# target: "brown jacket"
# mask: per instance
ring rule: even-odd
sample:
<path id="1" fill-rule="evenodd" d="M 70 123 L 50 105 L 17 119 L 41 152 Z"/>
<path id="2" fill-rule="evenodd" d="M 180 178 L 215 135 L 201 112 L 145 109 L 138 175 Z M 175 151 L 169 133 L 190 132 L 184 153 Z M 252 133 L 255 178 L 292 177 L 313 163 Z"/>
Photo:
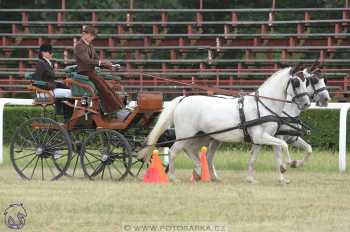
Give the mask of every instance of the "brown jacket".
<path id="1" fill-rule="evenodd" d="M 39 59 L 37 64 L 33 78 L 34 80 L 38 80 L 48 82 L 48 88 L 50 89 L 54 89 L 56 84 L 55 85 L 54 79 L 55 81 L 55 73 L 53 67 L 44 59 Z"/>
<path id="2" fill-rule="evenodd" d="M 74 50 L 74 54 L 78 68 L 78 72 L 85 72 L 94 70 L 95 66 L 99 66 L 99 58 L 92 44 L 87 45 L 81 38 L 76 45 L 75 49 Z"/>

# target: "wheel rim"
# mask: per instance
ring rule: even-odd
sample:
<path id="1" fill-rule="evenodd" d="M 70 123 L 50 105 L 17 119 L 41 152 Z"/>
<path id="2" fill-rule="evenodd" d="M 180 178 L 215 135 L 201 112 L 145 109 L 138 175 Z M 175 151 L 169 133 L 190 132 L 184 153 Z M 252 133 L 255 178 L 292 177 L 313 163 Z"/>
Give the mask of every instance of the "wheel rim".
<path id="1" fill-rule="evenodd" d="M 29 180 L 33 179 L 50 180 L 55 180 L 62 176 L 68 167 L 71 156 L 72 149 L 70 140 L 68 134 L 65 129 L 56 122 L 47 118 L 33 118 L 24 122 L 17 128 L 12 140 L 10 147 L 10 158 L 13 165 L 18 174 L 23 178 Z"/>
<path id="2" fill-rule="evenodd" d="M 128 142 L 123 135 L 115 131 L 106 129 L 102 129 L 95 132 L 91 134 L 85 141 L 83 145 L 81 157 L 81 162 L 84 173 L 87 176 L 91 179 L 99 179 L 122 180 L 126 177 L 129 172 L 131 164 L 131 148 Z"/>

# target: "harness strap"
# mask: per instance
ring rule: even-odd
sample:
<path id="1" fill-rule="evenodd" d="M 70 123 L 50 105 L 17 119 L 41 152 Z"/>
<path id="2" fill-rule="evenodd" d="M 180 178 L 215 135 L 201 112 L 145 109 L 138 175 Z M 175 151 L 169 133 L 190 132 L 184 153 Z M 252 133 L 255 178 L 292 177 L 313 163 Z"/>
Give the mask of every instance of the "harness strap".
<path id="1" fill-rule="evenodd" d="M 176 139 L 158 143 L 147 145 L 145 146 L 159 146 L 170 143 L 173 143 L 186 140 L 204 137 L 212 135 L 217 134 L 223 133 L 238 129 L 243 129 L 243 127 L 250 127 L 254 126 L 268 122 L 278 122 L 276 123 L 280 124 L 280 119 L 277 117 L 273 115 L 267 115 L 269 116 L 264 116 L 258 119 L 256 119 L 244 122 L 245 123 L 241 123 L 236 126 L 217 131 L 212 132 L 208 133 L 201 134 L 197 134 L 193 136 Z"/>
<path id="2" fill-rule="evenodd" d="M 281 130 L 277 131 L 276 135 L 284 135 L 293 136 L 300 137 L 298 136 L 302 136 L 306 135 L 304 133 L 300 131 L 290 130 Z"/>
<path id="3" fill-rule="evenodd" d="M 276 134 L 276 135 L 289 136 L 286 141 L 287 144 L 291 144 L 297 141 L 299 137 L 303 136 L 306 134 L 302 131 L 288 130 L 284 130 L 286 131 L 278 131 Z"/>
<path id="4" fill-rule="evenodd" d="M 282 113 L 286 115 L 288 117 L 281 117 L 282 121 L 282 124 L 286 124 L 287 125 L 294 129 L 298 130 L 302 130 L 305 134 L 309 134 L 311 131 L 311 127 L 309 126 L 305 123 L 301 121 L 299 117 L 293 117 L 286 112 L 284 110 Z M 301 125 L 302 128 L 296 127 L 289 123 L 295 123 Z"/>
<path id="5" fill-rule="evenodd" d="M 247 128 L 244 124 L 246 123 L 246 120 L 244 112 L 244 97 L 242 96 L 238 99 L 238 103 L 239 113 L 240 119 L 244 136 L 245 143 L 246 142 L 252 142 L 252 140 L 248 132 Z"/>
<path id="6" fill-rule="evenodd" d="M 259 103 L 259 94 L 258 89 L 255 93 L 256 109 L 257 107 L 258 118 L 262 117 L 261 116 L 260 114 Z"/>

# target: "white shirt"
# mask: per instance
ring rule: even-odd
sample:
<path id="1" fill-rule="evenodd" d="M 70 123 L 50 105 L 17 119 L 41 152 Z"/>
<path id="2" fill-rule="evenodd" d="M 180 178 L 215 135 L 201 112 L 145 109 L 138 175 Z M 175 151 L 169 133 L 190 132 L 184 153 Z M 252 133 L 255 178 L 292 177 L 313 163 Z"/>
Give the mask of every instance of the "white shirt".
<path id="1" fill-rule="evenodd" d="M 44 59 L 48 62 L 51 67 L 53 67 L 51 61 L 50 60 L 45 58 L 44 56 L 43 59 Z"/>

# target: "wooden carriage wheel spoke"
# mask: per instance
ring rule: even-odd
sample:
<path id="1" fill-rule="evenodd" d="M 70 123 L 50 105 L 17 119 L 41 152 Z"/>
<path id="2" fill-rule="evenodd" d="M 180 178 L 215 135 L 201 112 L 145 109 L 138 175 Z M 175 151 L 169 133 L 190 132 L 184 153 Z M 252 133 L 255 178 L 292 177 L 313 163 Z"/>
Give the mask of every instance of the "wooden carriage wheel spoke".
<path id="1" fill-rule="evenodd" d="M 114 163 L 112 163 L 112 165 L 117 172 L 121 175 L 122 175 L 122 172 L 116 167 Z"/>
<path id="2" fill-rule="evenodd" d="M 75 156 L 76 160 L 74 164 L 73 171 L 73 177 L 75 174 L 78 163 L 79 159 L 79 156 L 77 155 Z"/>
<path id="3" fill-rule="evenodd" d="M 85 157 L 88 161 L 87 165 L 88 163 L 93 170 L 95 168 L 93 167 L 92 164 L 93 163 L 95 162 L 90 162 L 90 161 L 86 155 Z M 96 160 L 97 163 L 99 160 Z"/>
<path id="4" fill-rule="evenodd" d="M 50 137 L 51 138 L 47 141 L 47 145 L 51 145 L 52 141 L 54 141 L 54 140 L 56 137 L 60 132 L 60 130 L 56 130 L 56 134 L 55 132 L 54 136 Z"/>
<path id="5" fill-rule="evenodd" d="M 37 156 L 34 156 L 25 166 L 22 170 L 21 168 L 21 172 L 23 172 L 33 161 Z"/>
<path id="6" fill-rule="evenodd" d="M 41 172 L 42 180 L 44 180 L 44 168 L 43 163 L 43 159 L 41 156 Z"/>
<path id="7" fill-rule="evenodd" d="M 95 156 L 95 154 L 85 151 L 85 153 L 86 153 L 98 160 L 102 162 L 102 160 L 98 157 Z"/>
<path id="8" fill-rule="evenodd" d="M 35 152 L 19 157 L 18 157 L 13 160 L 19 160 L 25 158 L 29 156 L 35 155 Z"/>
<path id="9" fill-rule="evenodd" d="M 50 164 L 49 163 L 49 162 L 46 158 L 45 161 L 47 165 L 48 166 L 51 173 L 53 177 L 55 176 L 54 172 Z"/>
<path id="10" fill-rule="evenodd" d="M 34 167 L 32 171 L 30 179 L 32 179 L 36 169 L 38 163 L 39 157 L 37 156 L 36 162 Z"/>
<path id="11" fill-rule="evenodd" d="M 101 176 L 101 180 L 103 180 L 104 174 L 105 169 L 106 165 L 103 165 L 102 175 Z"/>
<path id="12" fill-rule="evenodd" d="M 101 168 L 103 168 L 104 164 L 102 163 L 100 163 L 91 175 L 91 176 L 95 176 L 99 174 L 97 173 L 100 173 Z"/>
<path id="13" fill-rule="evenodd" d="M 108 167 L 110 178 L 113 180 L 111 169 L 109 164 L 107 167 Z"/>

